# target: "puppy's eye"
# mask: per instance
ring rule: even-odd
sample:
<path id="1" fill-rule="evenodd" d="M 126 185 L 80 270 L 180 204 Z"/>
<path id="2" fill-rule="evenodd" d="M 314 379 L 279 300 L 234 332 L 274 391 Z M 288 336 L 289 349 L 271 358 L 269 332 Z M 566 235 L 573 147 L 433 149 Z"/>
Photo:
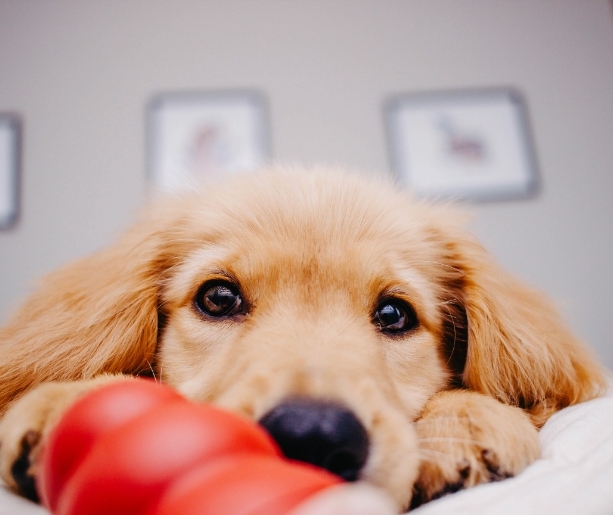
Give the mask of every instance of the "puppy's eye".
<path id="1" fill-rule="evenodd" d="M 390 333 L 401 333 L 417 327 L 419 322 L 413 308 L 404 302 L 396 299 L 385 299 L 380 303 L 375 312 L 374 317 L 374 321 L 382 331 Z"/>
<path id="2" fill-rule="evenodd" d="M 224 282 L 210 282 L 204 284 L 199 290 L 195 298 L 195 303 L 198 309 L 207 315 L 214 317 L 228 317 L 236 314 L 240 312 L 243 305 L 243 300 L 236 286 L 230 283 Z"/>

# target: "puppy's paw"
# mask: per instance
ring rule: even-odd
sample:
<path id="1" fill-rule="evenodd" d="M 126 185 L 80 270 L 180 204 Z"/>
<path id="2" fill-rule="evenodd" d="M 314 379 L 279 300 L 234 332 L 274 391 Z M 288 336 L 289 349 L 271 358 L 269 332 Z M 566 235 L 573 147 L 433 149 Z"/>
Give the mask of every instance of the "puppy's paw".
<path id="1" fill-rule="evenodd" d="M 32 500 L 38 500 L 35 485 L 35 479 L 38 469 L 38 463 L 44 442 L 51 428 L 73 399 L 71 383 L 46 383 L 29 392 L 12 404 L 0 423 L 0 473 L 5 482 L 13 489 Z"/>
<path id="2" fill-rule="evenodd" d="M 0 475 L 10 488 L 27 498 L 37 501 L 36 479 L 39 469 L 39 463 L 44 445 L 50 432 L 63 413 L 83 394 L 103 384 L 116 379 L 122 376 L 101 376 L 92 380 L 69 382 L 55 382 L 45 383 L 26 393 L 11 405 L 0 422 Z"/>
<path id="3" fill-rule="evenodd" d="M 456 491 L 483 483 L 502 480 L 514 476 L 539 457 L 540 451 L 537 431 L 526 414 L 521 409 L 502 404 L 490 397 L 468 391 L 452 391 L 439 393 L 429 401 L 420 419 L 416 422 L 421 456 L 420 474 L 414 489 L 413 507 Z"/>

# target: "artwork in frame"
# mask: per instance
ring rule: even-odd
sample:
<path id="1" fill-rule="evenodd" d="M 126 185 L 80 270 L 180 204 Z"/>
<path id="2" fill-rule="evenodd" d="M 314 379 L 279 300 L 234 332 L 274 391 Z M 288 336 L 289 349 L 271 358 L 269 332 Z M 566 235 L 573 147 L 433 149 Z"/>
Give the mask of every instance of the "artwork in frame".
<path id="1" fill-rule="evenodd" d="M 406 94 L 391 97 L 384 108 L 392 167 L 400 183 L 409 187 L 419 196 L 474 201 L 484 201 L 526 198 L 534 195 L 538 190 L 539 183 L 535 155 L 529 126 L 525 101 L 519 92 L 511 88 Z"/>
<path id="2" fill-rule="evenodd" d="M 150 103 L 147 114 L 148 130 L 148 159 L 149 177 L 157 189 L 175 190 L 195 185 L 205 179 L 251 170 L 266 163 L 270 157 L 269 128 L 266 102 L 259 93 L 248 91 L 230 92 L 176 93 L 159 95 Z"/>
<path id="3" fill-rule="evenodd" d="M 11 113 L 0 113 L 0 229 L 8 229 L 14 226 L 17 221 L 19 213 L 19 191 L 21 126 L 20 119 L 15 115 Z"/>

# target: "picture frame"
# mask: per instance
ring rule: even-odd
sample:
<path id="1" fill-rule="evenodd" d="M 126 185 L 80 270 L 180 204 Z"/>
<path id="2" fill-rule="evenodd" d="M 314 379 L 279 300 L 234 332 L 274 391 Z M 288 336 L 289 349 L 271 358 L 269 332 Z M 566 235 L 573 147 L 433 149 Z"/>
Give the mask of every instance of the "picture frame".
<path id="1" fill-rule="evenodd" d="M 194 186 L 206 179 L 252 170 L 266 163 L 270 158 L 270 141 L 267 103 L 262 95 L 253 91 L 223 91 L 217 92 L 169 93 L 157 95 L 150 103 L 147 110 L 148 140 L 148 175 L 155 188 L 166 190 L 175 190 Z"/>
<path id="2" fill-rule="evenodd" d="M 539 190 L 539 178 L 525 100 L 519 92 L 512 88 L 493 88 L 484 90 L 466 90 L 446 92 L 432 92 L 395 95 L 388 100 L 384 108 L 391 166 L 399 183 L 412 189 L 417 196 L 472 201 L 489 201 L 523 199 L 534 196 Z"/>
<path id="3" fill-rule="evenodd" d="M 0 230 L 11 229 L 16 223 L 19 217 L 20 199 L 20 176 L 21 154 L 21 119 L 13 113 L 0 113 Z"/>

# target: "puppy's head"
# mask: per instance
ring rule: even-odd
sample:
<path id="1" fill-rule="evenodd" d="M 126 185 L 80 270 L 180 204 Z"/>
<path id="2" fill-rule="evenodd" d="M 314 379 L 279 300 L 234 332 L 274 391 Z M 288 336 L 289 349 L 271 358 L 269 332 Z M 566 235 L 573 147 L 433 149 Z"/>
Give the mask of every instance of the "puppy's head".
<path id="1" fill-rule="evenodd" d="M 457 291 L 452 291 L 462 280 L 462 273 L 448 264 L 448 250 L 432 227 L 432 212 L 420 205 L 411 205 L 390 187 L 371 180 L 358 180 L 346 175 L 314 172 L 309 174 L 271 173 L 242 179 L 193 199 L 184 199 L 183 208 L 189 213 L 181 232 L 196 243 L 165 279 L 161 303 L 165 318 L 156 361 L 160 377 L 193 399 L 214 402 L 259 420 L 275 435 L 287 453 L 317 462 L 348 478 L 363 478 L 386 487 L 404 501 L 417 472 L 418 457 L 412 423 L 429 396 L 447 385 L 450 376 L 448 348 L 463 346 L 466 332 Z M 307 447 L 329 450 L 309 459 Z"/>

